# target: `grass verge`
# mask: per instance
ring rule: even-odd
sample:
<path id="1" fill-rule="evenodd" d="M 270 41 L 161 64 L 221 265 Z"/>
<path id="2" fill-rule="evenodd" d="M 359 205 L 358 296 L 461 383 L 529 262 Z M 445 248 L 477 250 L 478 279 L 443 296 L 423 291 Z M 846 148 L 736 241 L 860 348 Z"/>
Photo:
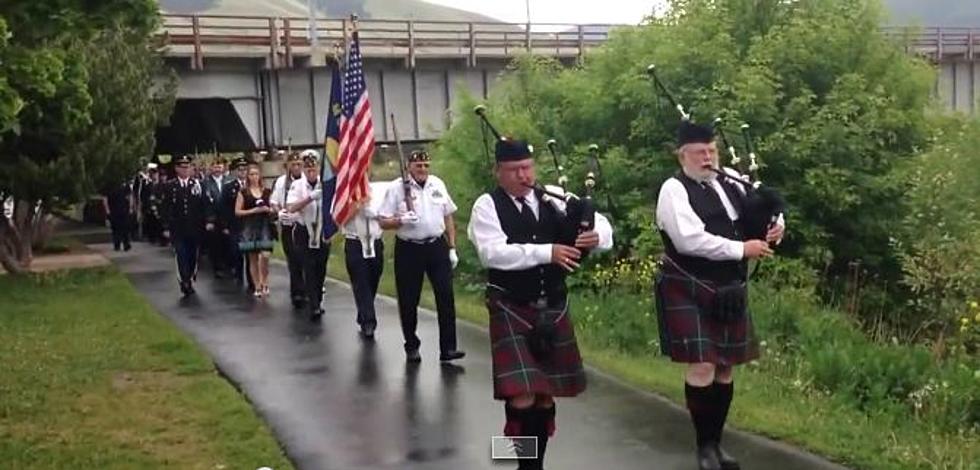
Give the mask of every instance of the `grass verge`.
<path id="1" fill-rule="evenodd" d="M 0 277 L 0 432 L 0 459 L 6 468 L 79 468 L 120 469 L 143 468 L 217 469 L 292 468 L 268 430 L 241 395 L 217 375 L 212 364 L 196 346 L 165 319 L 155 312 L 119 272 L 110 268 L 49 273 L 25 277 Z"/>

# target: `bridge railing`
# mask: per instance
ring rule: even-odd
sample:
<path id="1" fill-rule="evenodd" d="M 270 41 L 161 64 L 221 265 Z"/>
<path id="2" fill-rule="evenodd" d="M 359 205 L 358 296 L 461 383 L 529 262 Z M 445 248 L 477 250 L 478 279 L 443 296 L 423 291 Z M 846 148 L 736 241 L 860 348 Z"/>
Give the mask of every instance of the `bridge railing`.
<path id="1" fill-rule="evenodd" d="M 409 67 L 414 67 L 418 56 L 466 58 L 468 65 L 475 66 L 479 57 L 508 57 L 522 51 L 561 57 L 581 57 L 587 49 L 605 42 L 611 29 L 617 26 L 604 24 L 586 25 L 551 23 L 532 23 L 530 30 L 523 24 L 479 22 L 433 21 L 367 19 L 357 21 L 362 51 L 366 56 L 404 58 Z M 205 56 L 259 56 L 269 58 L 270 67 L 292 67 L 297 57 L 313 54 L 313 37 L 308 17 L 278 17 L 165 14 L 161 33 L 173 54 L 190 56 L 192 68 L 203 69 Z M 339 53 L 349 44 L 351 24 L 349 19 L 316 19 L 315 24 L 318 47 L 323 54 Z"/>
<path id="2" fill-rule="evenodd" d="M 919 28 L 907 27 L 884 27 L 883 32 L 888 36 L 905 42 L 907 51 L 923 55 L 929 57 L 937 62 L 943 59 L 958 59 L 973 60 L 980 49 L 980 28 L 958 27 L 923 27 Z"/>

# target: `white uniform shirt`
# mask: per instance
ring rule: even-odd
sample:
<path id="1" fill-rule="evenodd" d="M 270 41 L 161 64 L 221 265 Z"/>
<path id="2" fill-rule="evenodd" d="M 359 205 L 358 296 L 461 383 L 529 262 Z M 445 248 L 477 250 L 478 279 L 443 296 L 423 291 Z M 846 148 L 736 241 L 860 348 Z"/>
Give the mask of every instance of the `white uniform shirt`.
<path id="1" fill-rule="evenodd" d="M 455 212 L 457 208 L 442 180 L 433 175 L 429 175 L 424 187 L 420 187 L 412 178 L 410 184 L 413 208 L 420 220 L 414 224 L 404 224 L 398 228 L 396 234 L 399 238 L 407 240 L 422 240 L 441 236 L 446 230 L 445 217 Z M 397 178 L 391 182 L 384 201 L 379 210 L 379 215 L 383 217 L 391 217 L 408 211 L 404 199 L 404 192 L 402 178 Z"/>
<path id="2" fill-rule="evenodd" d="M 521 270 L 551 263 L 552 244 L 508 244 L 506 235 L 501 226 L 494 201 L 490 194 L 483 194 L 475 201 L 468 228 L 468 235 L 476 249 L 482 264 L 488 268 L 504 270 Z M 595 216 L 595 230 L 599 237 L 599 243 L 595 250 L 602 251 L 611 249 L 613 245 L 613 230 L 607 218 L 597 212 Z M 532 190 L 524 199 L 537 219 L 540 212 L 539 204 L 546 203 L 554 204 L 561 212 L 565 210 L 565 202 L 550 197 L 548 202 L 539 201 Z M 515 198 L 510 198 L 519 211 L 522 204 Z"/>
<path id="3" fill-rule="evenodd" d="M 291 226 L 300 216 L 295 213 L 291 213 L 286 209 L 288 194 L 291 187 L 286 187 L 286 179 L 290 176 L 288 172 L 277 178 L 273 186 L 273 190 L 270 199 L 271 204 L 278 209 L 279 222 L 285 226 Z M 300 178 L 306 178 L 302 174 Z"/>
<path id="4" fill-rule="evenodd" d="M 370 189 L 371 200 L 368 204 L 350 218 L 347 224 L 342 227 L 343 234 L 348 238 L 363 238 L 370 237 L 370 240 L 376 240 L 382 237 L 383 232 L 377 220 L 378 210 L 384 202 L 388 188 L 394 186 L 388 182 L 370 182 Z"/>
<path id="5" fill-rule="evenodd" d="M 312 188 L 306 176 L 304 176 L 292 182 L 287 197 L 287 205 L 306 200 L 314 189 L 321 188 L 319 177 L 314 186 Z M 322 217 L 321 211 L 322 202 L 319 198 L 315 198 L 300 211 L 294 214 L 298 215 L 294 221 L 305 224 L 308 228 L 314 226 Z"/>
<path id="6" fill-rule="evenodd" d="M 708 233 L 705 229 L 705 225 L 690 205 L 688 193 L 682 182 L 675 177 L 671 177 L 662 185 L 658 198 L 656 213 L 656 225 L 667 234 L 674 246 L 680 254 L 705 258 L 718 261 L 743 259 L 744 254 L 743 242 Z M 708 182 L 718 195 L 729 217 L 733 221 L 738 220 L 738 215 L 717 177 Z M 725 172 L 745 180 L 744 176 L 729 168 L 724 168 Z M 776 223 L 785 226 L 782 214 Z M 744 193 L 745 189 L 736 183 L 737 188 Z"/>

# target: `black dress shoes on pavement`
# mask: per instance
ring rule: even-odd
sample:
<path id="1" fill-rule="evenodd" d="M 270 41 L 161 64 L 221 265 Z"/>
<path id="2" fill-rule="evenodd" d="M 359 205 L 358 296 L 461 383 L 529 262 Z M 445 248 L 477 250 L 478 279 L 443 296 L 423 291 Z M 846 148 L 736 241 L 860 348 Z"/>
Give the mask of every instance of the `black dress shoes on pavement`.
<path id="1" fill-rule="evenodd" d="M 722 467 L 719 461 L 716 446 L 713 444 L 706 444 L 698 447 L 696 455 L 699 470 L 722 470 Z"/>
<path id="2" fill-rule="evenodd" d="M 372 325 L 366 325 L 361 327 L 359 332 L 361 337 L 368 340 L 374 340 L 374 335 L 375 327 Z"/>
<path id="3" fill-rule="evenodd" d="M 417 363 L 421 362 L 421 357 L 420 353 L 418 349 L 412 349 L 406 351 L 406 359 L 408 363 Z"/>
<path id="4" fill-rule="evenodd" d="M 314 322 L 320 322 L 321 319 L 324 314 L 324 310 L 321 308 L 317 308 L 312 311 L 310 315 L 310 320 Z"/>
<path id="5" fill-rule="evenodd" d="M 456 360 L 465 357 L 465 352 L 458 350 L 453 350 L 451 351 L 444 352 L 440 354 L 440 361 L 445 362 Z"/>
<path id="6" fill-rule="evenodd" d="M 740 466 L 736 459 L 730 455 L 721 448 L 719 444 L 716 444 L 714 447 L 716 456 L 719 462 L 721 470 L 740 470 Z"/>

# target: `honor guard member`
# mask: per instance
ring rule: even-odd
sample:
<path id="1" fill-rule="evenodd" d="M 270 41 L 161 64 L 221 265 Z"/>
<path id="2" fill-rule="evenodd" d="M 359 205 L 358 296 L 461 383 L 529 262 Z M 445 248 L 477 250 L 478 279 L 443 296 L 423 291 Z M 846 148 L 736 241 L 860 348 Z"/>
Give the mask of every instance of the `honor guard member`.
<path id="1" fill-rule="evenodd" d="M 398 305 L 408 362 L 421 361 L 419 350 L 421 342 L 416 334 L 418 309 L 423 281 L 423 275 L 427 275 L 434 291 L 439 329 L 440 361 L 451 361 L 464 357 L 465 353 L 457 349 L 455 304 L 452 283 L 452 271 L 458 262 L 455 246 L 456 238 L 455 227 L 452 215 L 457 209 L 443 181 L 429 172 L 430 158 L 426 151 L 413 151 L 408 160 L 408 182 L 396 178 L 387 194 L 379 212 L 383 229 L 397 229 L 394 253 L 394 264 Z M 413 211 L 409 211 L 405 199 L 406 192 L 410 193 Z"/>
<path id="2" fill-rule="evenodd" d="M 165 186 L 162 197 L 163 217 L 165 224 L 164 237 L 170 239 L 176 255 L 180 288 L 184 295 L 194 294 L 193 282 L 196 278 L 199 249 L 205 222 L 205 196 L 200 182 L 191 177 L 191 156 L 185 155 L 175 159 L 175 168 L 177 177 Z"/>
<path id="3" fill-rule="evenodd" d="M 227 259 L 230 265 L 233 277 L 239 285 L 247 282 L 247 289 L 250 293 L 254 292 L 254 285 L 249 272 L 246 258 L 239 249 L 238 244 L 242 230 L 242 220 L 235 215 L 235 205 L 237 196 L 245 186 L 249 162 L 244 156 L 240 156 L 232 162 L 232 178 L 225 181 L 222 193 L 222 207 L 220 219 L 222 226 L 222 234 L 227 236 L 227 243 L 226 247 Z"/>
<path id="4" fill-rule="evenodd" d="M 547 442 L 555 430 L 555 397 L 574 397 L 586 389 L 586 379 L 570 316 L 565 276 L 579 267 L 583 249 L 608 251 L 613 245 L 612 228 L 608 220 L 599 213 L 595 214 L 594 230 L 579 234 L 572 246 L 558 243 L 560 224 L 564 223 L 565 202 L 554 198 L 546 199 L 543 192 L 528 187 L 537 183 L 531 147 L 519 140 L 504 139 L 497 141 L 495 175 L 498 185 L 492 193 L 482 195 L 474 202 L 468 232 L 482 264 L 488 270 L 487 301 L 490 318 L 494 398 L 505 401 L 505 419 L 504 434 L 508 436 L 533 436 L 537 438 L 537 459 L 520 459 L 520 470 L 542 470 Z"/>
<path id="5" fill-rule="evenodd" d="M 781 218 L 769 231 L 765 240 L 743 240 L 740 216 L 743 207 L 744 189 L 713 172 L 719 165 L 714 129 L 684 121 L 679 130 L 677 154 L 681 169 L 662 185 L 657 202 L 656 221 L 665 246 L 665 252 L 655 286 L 662 352 L 676 362 L 687 363 L 685 395 L 696 436 L 698 465 L 701 470 L 739 469 L 738 462 L 722 449 L 720 444 L 733 393 L 733 367 L 759 357 L 758 344 L 746 306 L 747 260 L 773 255 L 768 242 L 778 242 L 784 232 Z M 726 167 L 726 172 L 736 177 L 742 176 Z"/>
<path id="6" fill-rule="evenodd" d="M 330 252 L 330 241 L 323 239 L 323 221 L 322 186 L 318 157 L 315 152 L 306 154 L 303 158 L 304 177 L 292 182 L 287 197 L 287 210 L 297 216 L 292 227 L 292 236 L 297 253 L 296 258 L 302 261 L 305 293 L 310 319 L 318 322 L 324 313 L 322 302 L 327 265 Z"/>
<path id="7" fill-rule="evenodd" d="M 386 196 L 387 188 L 392 187 L 390 182 L 371 182 L 369 199 L 360 202 L 360 208 L 342 228 L 345 239 L 345 261 L 355 300 L 357 311 L 356 321 L 359 326 L 361 336 L 367 339 L 373 338 L 377 324 L 377 320 L 374 303 L 384 266 L 384 247 L 381 228 L 377 218 L 378 211 Z"/>
<path id="8" fill-rule="evenodd" d="M 293 307 L 298 309 L 304 307 L 306 298 L 303 274 L 303 261 L 299 256 L 301 250 L 297 249 L 293 237 L 293 225 L 300 216 L 296 213 L 290 212 L 287 208 L 287 199 L 292 183 L 303 178 L 303 156 L 309 155 L 316 156 L 316 152 L 309 150 L 302 153 L 291 152 L 287 157 L 287 166 L 286 173 L 277 178 L 274 184 L 271 199 L 272 208 L 277 214 L 282 247 L 287 260 L 290 286 L 290 296 Z"/>
<path id="9" fill-rule="evenodd" d="M 220 215 L 225 202 L 223 189 L 226 177 L 225 160 L 219 157 L 210 164 L 209 175 L 204 178 L 202 183 L 207 203 L 206 210 L 205 241 L 206 249 L 210 259 L 215 278 L 221 278 L 226 268 L 226 258 L 228 254 L 228 236 L 224 232 L 223 219 Z"/>

